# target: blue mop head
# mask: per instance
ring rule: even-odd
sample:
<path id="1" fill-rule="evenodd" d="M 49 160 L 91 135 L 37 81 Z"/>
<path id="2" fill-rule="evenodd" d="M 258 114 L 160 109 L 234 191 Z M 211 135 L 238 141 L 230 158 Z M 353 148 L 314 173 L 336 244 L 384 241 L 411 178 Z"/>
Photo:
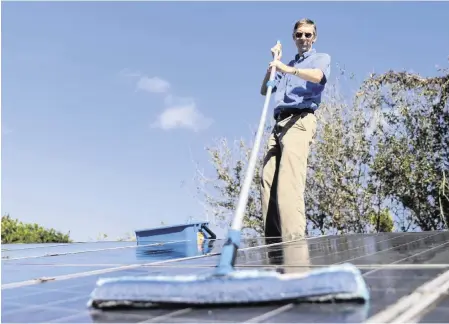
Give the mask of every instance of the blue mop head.
<path id="1" fill-rule="evenodd" d="M 340 301 L 359 301 L 364 302 L 369 300 L 368 290 L 360 271 L 354 266 L 350 264 L 345 264 L 321 268 L 306 273 L 280 274 L 274 271 L 258 270 L 235 270 L 223 275 L 218 275 L 214 273 L 206 275 L 174 276 L 150 276 L 122 277 L 98 280 L 96 289 L 92 292 L 88 306 L 95 308 L 128 307 L 142 307 L 167 304 L 198 305 L 219 305 L 254 304 L 280 302 L 298 302 L 302 301 L 317 302 Z"/>

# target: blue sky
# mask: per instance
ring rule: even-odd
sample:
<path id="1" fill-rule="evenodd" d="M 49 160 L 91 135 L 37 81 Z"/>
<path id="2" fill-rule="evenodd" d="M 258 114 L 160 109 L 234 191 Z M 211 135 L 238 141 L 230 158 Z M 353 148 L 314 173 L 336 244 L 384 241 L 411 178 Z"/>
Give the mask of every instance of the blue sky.
<path id="1" fill-rule="evenodd" d="M 212 138 L 224 136 L 233 139 L 250 135 L 250 128 L 257 125 L 264 98 L 259 95 L 260 83 L 271 57 L 270 49 L 279 38 L 283 44 L 285 61 L 296 53 L 290 35 L 295 20 L 308 16 L 317 22 L 319 36 L 315 49 L 331 54 L 333 71 L 338 63 L 362 78 L 373 72 L 383 72 L 389 69 L 403 69 L 427 75 L 435 74 L 435 65 L 446 66 L 449 54 L 447 2 L 349 2 L 335 3 L 313 2 L 132 2 L 56 2 L 38 3 L 2 3 L 2 212 L 26 222 L 36 222 L 71 234 L 76 241 L 95 237 L 101 232 L 115 238 L 136 229 L 158 226 L 162 220 L 167 224 L 184 223 L 187 217 L 202 218 L 202 209 L 193 196 L 195 167 L 192 158 L 208 169 L 205 146 L 212 143 Z"/>

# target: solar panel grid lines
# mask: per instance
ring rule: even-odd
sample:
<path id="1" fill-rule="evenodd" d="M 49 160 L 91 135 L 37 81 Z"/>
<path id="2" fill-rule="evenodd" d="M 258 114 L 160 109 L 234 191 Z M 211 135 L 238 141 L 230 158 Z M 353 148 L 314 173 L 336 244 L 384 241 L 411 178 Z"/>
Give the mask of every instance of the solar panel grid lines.
<path id="1" fill-rule="evenodd" d="M 441 319 L 448 319 L 449 317 L 449 291 L 440 301 L 431 307 L 430 307 L 429 311 L 421 316 L 416 322 L 419 323 L 437 323 L 441 322 Z"/>
<path id="2" fill-rule="evenodd" d="M 18 251 L 34 249 L 39 249 L 52 248 L 64 246 L 68 246 L 87 245 L 93 245 L 91 244 L 100 245 L 104 245 L 122 243 L 129 243 L 133 241 L 125 241 L 103 240 L 100 241 L 87 241 L 64 243 L 6 243 L 1 245 L 7 248 L 1 248 L 1 251 Z"/>
<path id="3" fill-rule="evenodd" d="M 430 290 L 424 292 L 420 291 L 422 298 L 417 301 L 406 313 L 404 313 L 393 321 L 393 323 L 414 322 L 416 319 L 421 317 L 428 312 L 430 307 L 434 306 L 437 302 L 441 300 L 444 295 L 448 293 L 449 289 L 449 271 L 445 272 L 447 273 L 441 275 L 432 282 L 436 282 L 435 283 L 434 287 Z M 440 284 L 436 283 L 437 280 L 445 276 L 445 282 Z"/>
<path id="4" fill-rule="evenodd" d="M 160 261 L 156 261 L 145 263 L 130 264 L 122 266 L 95 270 L 77 273 L 58 276 L 49 277 L 48 279 L 55 280 L 66 280 L 75 278 L 88 276 L 105 273 L 138 268 L 142 266 L 147 266 L 153 264 L 161 264 L 180 261 L 181 260 L 191 260 L 203 258 L 214 255 L 218 255 L 218 252 L 213 254 L 207 254 L 176 259 L 172 259 Z M 38 284 L 42 282 L 38 277 L 37 279 L 27 280 L 25 281 L 2 284 L 2 290 L 7 289 Z M 247 247 L 240 250 L 249 250 L 254 249 L 259 247 Z M 304 239 L 298 239 L 285 242 L 286 243 L 290 243 Z M 274 243 L 269 246 L 277 246 L 283 243 Z"/>
<path id="5" fill-rule="evenodd" d="M 79 322 L 79 320 L 75 320 L 74 318 L 74 322 Z M 88 290 L 85 292 L 87 293 L 90 291 Z M 108 312 L 105 312 L 106 315 Z M 227 316 L 229 316 L 228 313 Z M 86 295 L 85 293 L 84 296 Z M 116 312 L 115 314 L 117 314 Z"/>
<path id="6" fill-rule="evenodd" d="M 407 269 L 411 267 L 414 269 L 444 269 L 449 267 L 449 263 L 444 264 L 427 264 L 423 265 L 415 264 L 412 265 L 408 264 L 365 264 L 357 265 L 357 268 L 362 269 L 376 269 L 380 267 L 383 269 Z M 235 266 L 236 269 L 259 268 L 273 269 L 284 268 L 309 268 L 307 269 L 316 268 L 322 268 L 324 265 L 304 264 L 287 264 L 283 265 L 267 264 L 262 265 L 260 264 L 239 264 Z M 73 264 L 53 264 L 39 264 L 39 266 L 46 267 L 79 267 L 79 268 L 100 266 L 98 267 L 118 267 L 127 265 L 125 264 L 85 264 L 81 265 Z M 191 268 L 194 269 L 203 268 L 208 269 L 217 267 L 214 263 L 209 264 L 200 264 L 196 265 L 194 264 L 182 265 L 183 270 Z M 146 264 L 141 266 L 141 268 L 172 268 L 177 269 L 180 265 L 172 264 Z M 23 264 L 16 264 L 19 265 L 31 265 L 30 264 Z"/>
<path id="7" fill-rule="evenodd" d="M 77 297 L 68 298 L 64 300 L 49 302 L 43 305 L 33 305 L 26 307 L 27 311 L 44 311 L 50 309 L 54 309 L 65 310 L 71 313 L 71 311 L 77 314 L 78 310 L 74 309 L 59 307 L 60 305 L 68 303 L 72 303 L 85 304 L 86 296 L 75 296 Z M 19 308 L 24 305 L 13 303 L 7 303 L 15 307 L 13 310 L 2 312 L 2 316 L 8 316 L 14 314 L 20 313 L 21 311 Z"/>
<path id="8" fill-rule="evenodd" d="M 313 256 L 308 259 L 311 260 L 315 260 L 320 258 L 324 258 L 327 260 L 323 263 L 326 264 L 340 264 L 358 259 L 360 257 L 354 257 L 351 259 L 346 259 L 342 261 L 334 263 L 330 263 L 328 262 L 329 258 L 329 255 L 316 255 L 318 256 Z M 330 255 L 335 256 L 343 253 L 347 253 L 353 251 L 359 250 L 365 247 L 369 246 L 369 244 L 365 244 L 367 245 L 364 245 L 352 248 L 334 252 Z M 394 240 L 401 237 L 403 236 L 398 236 L 398 237 L 377 241 L 375 244 Z M 363 257 L 369 256 L 372 255 L 379 253 L 378 251 L 368 254 L 364 254 Z M 310 252 L 308 253 L 316 251 L 312 249 L 308 251 Z M 387 249 L 389 250 L 394 248 L 396 247 L 391 247 L 393 248 Z M 380 251 L 383 252 L 387 250 L 385 250 Z M 251 263 L 252 261 L 248 262 Z"/>
<path id="9" fill-rule="evenodd" d="M 449 270 L 418 287 L 412 294 L 408 295 L 386 309 L 370 318 L 364 323 L 377 323 L 381 322 L 386 323 L 407 323 L 414 322 L 428 312 L 430 307 L 449 293 Z"/>
<path id="10" fill-rule="evenodd" d="M 39 288 L 41 287 L 35 286 L 37 287 L 30 286 L 32 287 L 25 287 L 21 288 L 22 293 L 16 295 L 8 296 L 8 290 L 4 292 L 2 292 L 2 301 L 9 301 L 13 302 L 18 299 L 25 297 L 30 297 L 30 296 L 42 294 L 42 289 Z M 75 284 L 67 285 L 63 290 L 56 288 L 52 288 L 48 286 L 44 289 L 48 292 L 55 292 L 55 293 L 68 291 L 71 292 L 77 293 L 77 288 L 80 286 L 79 283 Z M 13 290 L 9 290 L 10 293 Z"/>
<path id="11" fill-rule="evenodd" d="M 274 245 L 283 244 L 281 243 L 275 243 L 277 244 L 272 244 Z M 247 249 L 251 249 L 252 248 L 250 247 Z M 257 247 L 252 247 L 253 248 L 259 248 Z M 51 291 L 53 292 L 56 290 Z M 47 305 L 50 307 L 52 306 Z M 72 317 L 72 315 L 69 316 Z M 6 315 L 8 314 L 7 312 Z M 71 300 L 70 298 L 69 300 Z"/>
<path id="12" fill-rule="evenodd" d="M 338 247 L 342 247 L 348 242 L 344 242 L 346 238 L 341 236 L 329 239 L 335 243 L 331 246 L 329 242 L 325 241 L 326 245 L 325 247 L 323 243 L 319 243 L 323 240 L 314 240 L 313 245 L 308 247 L 309 254 L 319 253 L 317 256 L 311 257 L 314 259 L 322 257 L 326 258 L 330 255 L 335 255 L 341 253 L 346 253 L 350 251 L 360 249 L 368 246 L 372 246 L 372 243 L 347 249 L 342 248 L 339 252 Z M 301 240 L 293 242 L 287 242 L 283 244 L 275 244 L 262 246 L 257 249 L 259 251 L 251 251 L 254 249 L 243 249 L 238 251 L 237 262 L 237 267 L 240 260 L 244 260 L 246 266 L 259 261 L 258 259 L 251 261 L 247 260 L 254 256 L 263 254 L 265 260 L 266 258 L 265 254 L 268 252 L 273 254 L 286 248 L 286 247 L 295 246 L 295 248 L 306 248 L 306 246 L 298 246 L 298 243 L 305 242 Z M 386 242 L 397 239 L 404 236 L 404 232 L 392 237 L 382 239 L 383 234 L 371 235 L 374 239 L 380 238 L 380 241 L 376 243 Z M 217 263 L 218 258 L 206 258 L 203 263 L 208 265 Z M 185 261 L 179 260 L 183 262 L 183 266 L 190 263 L 197 265 L 197 260 L 187 260 Z M 367 238 L 355 236 L 353 243 L 361 242 Z M 265 247 L 269 247 L 269 251 L 265 251 Z M 274 256 L 269 259 L 274 259 L 277 257 Z M 344 241 L 336 244 L 335 242 Z M 335 250 L 334 253 L 330 251 Z M 326 260 L 325 264 L 328 263 Z"/>
<path id="13" fill-rule="evenodd" d="M 337 262 L 356 257 L 355 261 L 362 257 L 363 262 L 354 262 L 362 272 L 371 291 L 372 301 L 368 309 L 355 305 L 297 305 L 293 305 L 280 309 L 277 305 L 248 308 L 218 309 L 180 309 L 170 310 L 164 309 L 140 311 L 91 311 L 86 306 L 88 296 L 93 289 L 96 281 L 103 273 L 60 280 L 10 289 L 2 289 L 2 322 L 65 322 L 69 323 L 90 322 L 169 322 L 185 323 L 244 322 L 256 318 L 255 322 L 352 322 L 371 317 L 402 297 L 410 294 L 419 286 L 449 269 L 449 252 L 445 244 L 449 242 L 448 232 L 430 232 L 425 233 L 390 233 L 375 235 L 358 235 L 318 237 L 308 240 L 308 248 L 316 254 L 310 253 L 310 257 L 338 253 L 329 260 Z M 207 255 L 194 259 L 188 265 L 182 259 L 140 265 L 136 268 L 108 272 L 108 276 L 121 276 L 154 274 L 161 273 L 170 275 L 180 273 L 198 273 L 211 271 L 215 262 L 204 264 L 199 261 L 216 259 L 216 256 Z M 259 260 L 258 264 L 244 264 L 254 260 L 243 257 L 245 253 L 240 254 L 236 267 L 275 268 L 299 271 L 326 266 L 324 258 L 320 264 L 282 264 L 282 257 L 279 264 L 263 263 L 260 256 L 266 255 L 267 251 L 288 249 L 293 250 L 299 246 L 304 246 L 304 240 L 296 240 L 290 244 L 281 243 L 270 246 L 259 246 L 249 248 Z M 45 315 L 29 317 L 27 310 L 38 309 Z M 54 258 L 50 258 L 45 267 L 50 270 Z M 365 247 L 345 253 L 340 251 L 353 249 L 361 246 Z M 446 309 L 444 305 L 438 309 L 441 313 Z M 378 253 L 367 257 L 377 249 Z M 60 264 L 61 268 L 71 263 Z M 90 265 L 99 265 L 91 261 Z M 387 241 L 378 243 L 389 237 Z M 342 259 L 335 258 L 338 254 Z"/>
<path id="14" fill-rule="evenodd" d="M 360 265 L 364 263 L 362 258 L 366 258 L 386 251 L 395 250 L 402 247 L 428 239 L 439 233 L 425 234 L 411 242 L 404 240 L 404 234 L 402 233 L 387 239 L 382 239 L 383 235 L 371 236 L 374 240 L 368 244 L 361 245 L 353 244 L 353 248 L 344 248 L 340 249 L 346 242 L 335 243 L 331 250 L 324 248 L 324 244 L 317 243 L 307 248 L 304 244 L 285 244 L 281 246 L 273 246 L 268 249 L 264 247 L 260 247 L 259 251 L 254 252 L 253 254 L 243 251 L 238 255 L 236 265 L 239 266 L 243 261 L 245 266 L 253 264 L 262 265 L 266 265 L 266 262 L 261 263 L 260 261 L 265 261 L 269 259 L 275 263 L 276 259 L 289 258 L 288 262 L 285 260 L 280 264 L 285 265 L 301 265 L 305 263 L 320 266 L 331 264 L 340 264 L 346 262 L 357 261 L 353 264 Z M 208 258 L 202 260 L 200 264 L 215 265 L 219 258 Z M 180 260 L 183 266 L 190 264 L 200 265 L 197 260 Z M 336 242 L 347 239 L 344 237 L 339 237 L 332 240 Z M 387 248 L 383 248 L 381 244 L 390 242 L 392 244 Z M 364 248 L 371 247 L 373 252 L 367 254 Z M 363 238 L 355 237 L 354 243 L 358 243 Z M 363 255 L 351 253 L 353 251 L 359 251 Z M 299 260 L 303 260 L 298 262 L 291 262 L 292 259 Z M 285 254 L 296 254 L 293 256 L 285 256 Z M 267 259 L 266 255 L 267 253 L 272 255 Z M 349 257 L 343 258 L 346 253 Z M 396 255 L 391 257 L 396 260 Z M 367 259 L 372 260 L 372 258 Z"/>
<path id="15" fill-rule="evenodd" d="M 47 323 L 54 320 L 54 319 L 61 318 L 69 316 L 75 316 L 79 314 L 79 311 L 70 310 L 53 307 L 49 307 L 45 309 L 37 309 L 23 310 L 22 312 L 18 312 L 14 315 L 14 319 L 10 321 L 9 317 L 2 314 L 2 322 L 9 323 Z"/>
<path id="16" fill-rule="evenodd" d="M 22 245 L 27 245 L 24 247 L 19 247 L 15 248 L 14 245 L 8 244 L 9 248 L 2 248 L 1 250 L 2 252 L 19 251 L 34 249 L 38 249 L 55 247 L 66 246 L 74 244 L 77 244 L 75 243 L 62 243 L 60 244 L 40 244 L 36 246 L 33 246 L 33 244 L 19 244 Z"/>
<path id="17" fill-rule="evenodd" d="M 90 313 L 86 311 L 86 312 L 81 313 L 81 316 L 79 312 L 75 314 L 65 316 L 56 318 L 45 323 L 69 323 L 73 321 L 73 323 L 81 323 L 90 322 Z M 88 321 L 84 320 L 81 319 L 85 318 L 83 319 L 89 319 Z"/>
<path id="18" fill-rule="evenodd" d="M 412 257 L 414 257 L 430 251 L 436 248 L 438 248 L 444 246 L 449 245 L 449 241 L 446 242 L 441 244 L 424 251 L 415 254 L 396 261 L 392 263 L 399 263 L 404 261 Z M 364 278 L 365 277 L 378 271 L 382 270 L 382 265 L 378 265 L 380 266 L 377 268 L 362 274 Z M 425 237 L 420 239 L 409 242 L 409 244 L 411 244 L 427 238 L 427 237 Z M 358 258 L 351 258 L 353 259 L 342 261 L 344 262 L 338 262 L 341 263 L 348 262 L 356 260 Z M 441 234 L 439 233 L 435 233 L 428 236 L 428 237 L 432 237 Z M 385 250 L 376 253 L 381 253 L 385 251 L 391 250 L 391 248 Z M 280 309 L 289 309 L 288 307 L 284 308 L 284 306 L 281 306 Z M 265 320 L 268 318 L 263 317 L 263 314 L 259 316 Z M 279 312 L 274 312 L 273 310 L 273 314 L 279 315 Z M 385 322 L 383 321 L 376 320 L 375 322 L 379 323 L 380 322 Z M 366 256 L 377 254 L 375 253 L 372 253 Z M 255 322 L 255 318 L 250 321 Z M 399 245 L 403 247 L 403 244 Z M 293 305 L 291 304 L 286 304 L 289 305 Z"/>
<path id="19" fill-rule="evenodd" d="M 133 313 L 127 314 L 114 312 L 112 313 L 106 313 L 93 310 L 88 313 L 88 317 L 92 322 L 99 323 L 127 323 L 131 322 L 136 323 L 142 323 L 152 318 L 151 316 L 145 315 L 142 313 Z M 61 318 L 53 322 L 58 323 L 65 322 L 66 319 Z M 77 318 L 73 318 L 72 323 L 81 321 Z"/>
<path id="20" fill-rule="evenodd" d="M 135 246 L 135 242 L 123 241 L 119 241 L 115 242 L 111 241 L 100 241 L 96 242 L 75 243 L 53 244 L 49 244 L 43 243 L 39 244 L 30 244 L 30 247 L 22 247 L 18 248 L 10 247 L 11 244 L 6 244 L 2 245 L 8 247 L 2 250 L 2 260 L 7 260 L 13 257 L 24 257 L 33 256 L 37 253 L 41 253 L 37 256 L 47 255 L 45 254 L 61 253 L 75 251 L 80 251 L 92 249 L 99 249 L 101 246 L 101 249 L 112 247 Z"/>
<path id="21" fill-rule="evenodd" d="M 2 312 L 2 320 L 9 322 L 27 322 L 27 311 L 43 313 L 43 318 L 40 318 L 40 322 L 63 322 L 72 319 L 77 323 L 86 321 L 86 313 L 90 319 L 90 315 L 91 315 L 86 306 L 88 295 L 91 291 L 95 283 L 96 278 L 88 283 L 80 281 L 79 285 L 71 286 L 71 289 L 84 287 L 84 290 L 77 289 L 78 291 L 78 298 L 65 298 L 60 294 L 54 294 L 54 292 L 66 293 L 64 289 L 52 289 L 52 294 L 45 294 L 45 290 L 41 291 L 42 298 L 46 296 L 50 298 L 50 301 L 45 301 L 45 299 L 32 297 L 34 298 L 28 299 L 22 295 L 22 307 L 17 308 L 13 311 L 8 313 Z M 141 321 L 144 319 L 148 319 L 148 315 L 140 314 L 136 321 Z M 120 322 L 127 322 L 124 317 L 130 315 L 128 313 L 122 314 L 123 320 Z M 51 320 L 47 317 L 50 315 L 56 317 L 58 317 Z M 18 288 L 18 293 L 21 290 L 29 288 L 28 286 L 23 288 Z M 30 302 L 37 303 L 41 303 L 36 305 L 29 305 Z M 9 318 L 15 318 L 14 321 L 7 319 Z M 7 305 L 12 305 L 9 301 Z M 56 285 L 61 283 L 55 282 Z M 160 314 L 164 313 L 163 309 Z M 91 319 L 87 321 L 91 323 Z M 7 301 L 12 299 L 10 297 Z M 117 315 L 121 313 L 114 313 Z M 9 315 L 16 315 L 14 316 L 8 316 Z M 80 315 L 80 309 L 82 312 Z"/>
<path id="22" fill-rule="evenodd" d="M 283 313 L 275 310 L 276 315 L 278 315 Z M 391 300 L 387 300 L 386 303 L 387 301 L 386 305 L 387 305 L 393 301 Z M 297 314 L 295 315 L 302 316 L 305 314 L 301 313 L 299 314 Z M 267 319 L 267 316 L 264 314 L 261 315 Z M 286 308 L 289 309 L 293 306 L 291 305 L 287 307 Z M 313 319 L 313 318 L 309 316 L 310 321 L 314 320 Z M 432 277 L 432 276 L 429 277 L 425 279 L 433 278 Z M 290 317 L 290 322 L 294 322 L 291 319 Z M 384 280 L 383 276 L 382 278 L 381 276 L 381 280 Z M 271 313 L 273 313 L 273 310 L 270 310 Z M 286 309 L 283 307 L 281 308 L 284 310 Z M 399 278 L 403 277 L 404 276 L 399 276 Z M 273 320 L 271 319 L 270 319 L 269 322 Z M 306 306 L 309 307 L 309 305 Z M 254 321 L 254 320 L 255 319 L 251 320 Z M 408 292 L 410 292 L 409 290 Z M 394 298 L 393 300 L 395 300 Z M 259 314 L 258 316 L 260 316 Z M 344 314 L 343 316 L 345 316 Z M 282 322 L 281 320 L 280 322 Z M 363 313 L 362 314 L 363 316 Z"/>
<path id="23" fill-rule="evenodd" d="M 449 263 L 447 264 L 437 264 L 421 265 L 399 264 L 377 264 L 357 265 L 357 269 L 376 269 L 380 267 L 383 269 L 407 269 L 411 267 L 414 269 L 444 269 L 449 267 Z M 300 265 L 296 264 L 292 265 L 259 265 L 261 264 L 254 265 L 249 265 L 241 264 L 234 267 L 238 269 L 253 268 L 258 268 L 277 269 L 281 268 L 284 269 L 289 268 L 293 268 L 297 269 L 302 268 L 310 269 L 317 268 L 321 268 L 326 265 L 312 265 L 314 264 L 304 265 L 306 264 Z M 215 266 L 209 265 L 205 265 L 191 266 L 193 265 L 185 266 L 182 267 L 189 268 L 210 268 Z M 158 267 L 156 265 L 148 267 Z"/>
<path id="24" fill-rule="evenodd" d="M 166 320 L 177 316 L 181 316 L 186 314 L 192 311 L 192 308 L 184 308 L 172 312 L 149 319 L 143 321 L 138 323 L 157 323 L 162 322 Z"/>
<path id="25" fill-rule="evenodd" d="M 41 267 L 76 267 L 80 268 L 87 267 L 116 267 L 128 265 L 125 263 L 88 263 L 84 264 L 68 263 L 60 263 L 62 264 L 54 263 L 38 263 L 40 264 L 18 262 L 13 265 L 20 266 L 35 266 L 37 265 Z"/>
<path id="26" fill-rule="evenodd" d="M 269 319 L 276 316 L 276 315 L 280 314 L 285 311 L 292 309 L 295 305 L 290 303 L 274 309 L 266 313 L 264 313 L 258 316 L 249 319 L 244 323 L 259 323 Z"/>
<path id="27" fill-rule="evenodd" d="M 185 240 L 181 240 L 177 241 L 170 241 L 162 243 L 155 243 L 143 245 L 138 246 L 134 244 L 134 245 L 115 247 L 106 248 L 75 251 L 59 253 L 50 253 L 30 256 L 11 258 L 10 257 L 6 258 L 2 257 L 2 260 L 9 261 L 13 261 L 26 259 L 30 259 L 47 257 L 51 257 L 67 255 L 76 254 L 96 252 L 115 250 L 128 249 L 132 248 L 133 249 L 153 246 L 157 246 L 168 245 L 176 243 L 188 242 Z"/>

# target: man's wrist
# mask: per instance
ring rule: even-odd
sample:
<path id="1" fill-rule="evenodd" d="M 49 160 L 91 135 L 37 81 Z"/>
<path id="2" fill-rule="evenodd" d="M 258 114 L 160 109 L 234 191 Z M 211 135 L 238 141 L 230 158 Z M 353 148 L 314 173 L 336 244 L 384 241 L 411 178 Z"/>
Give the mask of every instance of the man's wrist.
<path id="1" fill-rule="evenodd" d="M 299 69 L 294 68 L 296 67 L 291 67 L 288 72 L 290 74 L 294 75 L 298 75 Z"/>

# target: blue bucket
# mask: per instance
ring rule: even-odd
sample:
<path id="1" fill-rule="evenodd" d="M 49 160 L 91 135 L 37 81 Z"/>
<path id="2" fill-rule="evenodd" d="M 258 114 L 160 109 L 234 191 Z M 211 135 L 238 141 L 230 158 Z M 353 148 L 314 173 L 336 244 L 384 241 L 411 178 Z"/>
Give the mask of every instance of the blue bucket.
<path id="1" fill-rule="evenodd" d="M 194 223 L 166 226 L 148 229 L 135 230 L 137 245 L 139 246 L 160 243 L 162 245 L 154 246 L 146 246 L 135 250 L 139 259 L 143 258 L 147 259 L 151 256 L 159 255 L 162 259 L 169 258 L 175 258 L 195 256 L 208 253 L 213 247 L 213 243 L 216 238 L 215 233 L 208 228 L 209 222 L 192 222 Z M 181 242 L 171 243 L 174 241 L 179 241 Z"/>

